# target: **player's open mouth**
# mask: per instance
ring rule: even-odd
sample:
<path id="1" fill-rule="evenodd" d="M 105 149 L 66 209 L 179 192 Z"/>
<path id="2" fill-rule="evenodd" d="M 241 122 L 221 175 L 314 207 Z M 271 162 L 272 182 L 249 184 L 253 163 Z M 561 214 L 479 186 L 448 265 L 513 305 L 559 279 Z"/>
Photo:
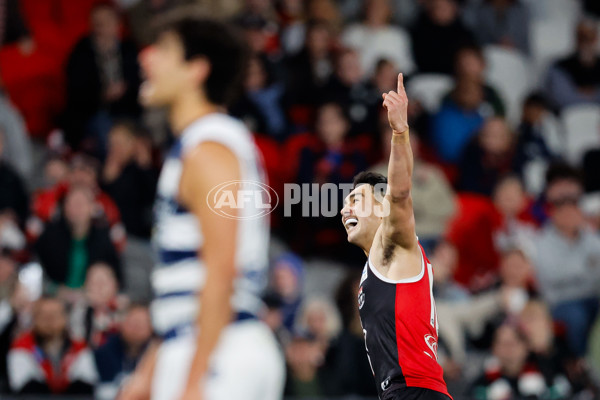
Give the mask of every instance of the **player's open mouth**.
<path id="1" fill-rule="evenodd" d="M 357 226 L 358 222 L 359 221 L 355 218 L 349 218 L 345 220 L 344 225 L 345 226 L 347 231 L 348 231 Z"/>

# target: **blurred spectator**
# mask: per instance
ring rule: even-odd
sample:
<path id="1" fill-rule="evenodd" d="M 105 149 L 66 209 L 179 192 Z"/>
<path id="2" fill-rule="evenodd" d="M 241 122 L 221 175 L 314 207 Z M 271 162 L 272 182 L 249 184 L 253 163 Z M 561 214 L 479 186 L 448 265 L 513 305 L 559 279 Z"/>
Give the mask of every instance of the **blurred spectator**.
<path id="1" fill-rule="evenodd" d="M 585 195 L 582 201 L 582 210 L 587 220 L 587 222 L 590 228 L 597 233 L 600 234 L 600 192 L 595 192 Z"/>
<path id="2" fill-rule="evenodd" d="M 315 95 L 328 82 L 333 70 L 332 39 L 333 35 L 331 28 L 325 21 L 311 21 L 307 23 L 305 45 L 299 53 L 290 57 L 286 60 L 287 78 L 287 102 L 290 106 L 291 118 L 296 123 L 302 122 L 306 126 L 309 122 L 309 116 L 298 116 L 293 114 L 298 109 L 293 106 L 302 106 L 315 105 L 318 100 Z"/>
<path id="3" fill-rule="evenodd" d="M 13 305 L 15 290 L 18 284 L 17 269 L 17 264 L 4 250 L 0 254 L 0 393 L 5 392 L 8 384 L 8 380 L 6 359 L 18 324 L 18 312 Z"/>
<path id="4" fill-rule="evenodd" d="M 110 227 L 110 237 L 117 249 L 121 250 L 125 243 L 126 237 L 118 207 L 110 197 L 99 188 L 98 180 L 99 164 L 96 159 L 83 155 L 75 155 L 71 160 L 70 169 L 66 180 L 59 181 L 52 187 L 40 190 L 34 197 L 32 206 L 33 216 L 27 221 L 27 232 L 29 239 L 33 241 L 39 237 L 46 223 L 53 219 L 60 218 L 61 206 L 70 187 L 79 186 L 88 188 L 94 196 L 93 217 L 99 221 L 107 222 Z"/>
<path id="5" fill-rule="evenodd" d="M 562 397 L 579 391 L 584 388 L 586 378 L 576 365 L 575 359 L 570 351 L 563 335 L 557 335 L 553 321 L 547 306 L 539 300 L 532 300 L 527 303 L 520 314 L 518 321 L 527 340 L 531 352 L 530 359 L 538 365 L 547 385 L 554 388 Z"/>
<path id="6" fill-rule="evenodd" d="M 101 263 L 95 263 L 88 268 L 84 288 L 84 299 L 75 304 L 70 316 L 70 331 L 74 339 L 86 342 L 92 349 L 96 349 L 104 344 L 111 335 L 119 331 L 120 323 L 119 313 L 126 304 L 126 299 L 118 297 L 118 283 L 111 266 Z"/>
<path id="7" fill-rule="evenodd" d="M 272 290 L 268 290 L 263 296 L 262 299 L 265 305 L 265 309 L 261 319 L 271 330 L 275 335 L 280 345 L 284 347 L 290 341 L 290 332 L 284 325 L 284 316 L 283 311 L 284 303 L 281 295 Z"/>
<path id="8" fill-rule="evenodd" d="M 528 249 L 528 253 L 532 253 L 536 235 L 536 222 L 532 213 L 533 201 L 527 197 L 522 184 L 518 177 L 512 175 L 508 175 L 498 181 L 493 191 L 492 197 L 494 205 L 500 217 L 500 224 L 496 229 L 494 234 L 495 246 L 499 251 L 503 251 L 517 247 Z"/>
<path id="9" fill-rule="evenodd" d="M 486 118 L 493 116 L 503 116 L 505 111 L 504 106 L 499 96 L 493 88 L 485 84 L 484 72 L 485 68 L 485 61 L 480 48 L 469 46 L 458 50 L 455 61 L 455 86 L 452 90 L 443 100 L 442 105 L 434 119 L 432 130 L 432 140 L 434 148 L 443 161 L 455 163 L 459 160 L 465 148 L 471 139 L 482 126 Z"/>
<path id="10" fill-rule="evenodd" d="M 105 344 L 96 350 L 94 354 L 100 381 L 95 390 L 95 397 L 100 400 L 114 399 L 123 381 L 134 371 L 137 364 L 140 360 L 152 336 L 152 326 L 148 308 L 140 305 L 131 305 L 124 314 L 119 333 L 110 337 Z"/>
<path id="11" fill-rule="evenodd" d="M 391 9 L 390 0 L 365 0 L 363 7 L 364 19 L 358 24 L 353 24 L 346 28 L 342 35 L 341 41 L 347 47 L 357 50 L 360 55 L 362 68 L 368 76 L 373 74 L 377 61 L 382 58 L 390 60 L 398 70 L 402 71 L 406 75 L 411 74 L 415 68 L 411 52 L 410 37 L 403 29 L 390 24 Z"/>
<path id="12" fill-rule="evenodd" d="M 332 396 L 340 396 L 355 395 L 371 397 L 376 396 L 376 388 L 373 381 L 371 368 L 368 361 L 367 354 L 365 350 L 364 337 L 356 303 L 358 296 L 358 289 L 361 276 L 360 271 L 353 271 L 348 273 L 338 286 L 335 295 L 336 304 L 342 318 L 342 329 L 340 333 L 332 342 L 326 354 L 325 360 L 320 372 L 321 374 L 325 394 Z"/>
<path id="13" fill-rule="evenodd" d="M 43 188 L 51 188 L 68 180 L 69 170 L 69 166 L 65 159 L 57 155 L 51 155 L 46 161 L 44 165 L 44 177 Z"/>
<path id="14" fill-rule="evenodd" d="M 109 134 L 109 144 L 107 157 L 102 174 L 102 186 L 105 192 L 117 204 L 123 223 L 128 234 L 139 238 L 148 239 L 150 235 L 152 220 L 152 209 L 158 173 L 152 164 L 151 147 L 147 140 L 136 133 L 135 125 L 125 122 L 121 122 L 114 125 Z"/>
<path id="15" fill-rule="evenodd" d="M 35 246 L 38 255 L 45 272 L 52 282 L 73 289 L 80 289 L 83 285 L 88 267 L 96 262 L 104 262 L 110 265 L 120 282 L 121 280 L 120 261 L 115 248 L 110 240 L 108 227 L 95 222 L 93 218 L 93 196 L 90 190 L 84 187 L 72 187 L 64 199 L 64 215 L 48 224 L 39 238 Z"/>
<path id="16" fill-rule="evenodd" d="M 0 47 L 17 41 L 22 52 L 27 53 L 32 52 L 33 43 L 27 26 L 21 11 L 21 5 L 19 0 L 6 0 L 2 5 L 3 10 L 1 15 L 0 26 Z"/>
<path id="17" fill-rule="evenodd" d="M 462 287 L 453 280 L 453 276 L 457 265 L 458 256 L 456 248 L 450 242 L 442 241 L 436 245 L 432 252 L 431 261 L 434 271 L 434 295 L 437 300 L 448 302 L 460 302 L 468 300 L 470 296 L 469 292 Z"/>
<path id="18" fill-rule="evenodd" d="M 576 36 L 576 42 L 577 46 L 575 52 L 567 58 L 557 61 L 549 70 L 546 83 L 544 86 L 550 99 L 556 107 L 561 108 L 571 105 L 589 102 L 600 103 L 600 57 L 598 53 L 598 30 L 596 24 L 589 20 L 583 20 L 577 25 Z"/>
<path id="19" fill-rule="evenodd" d="M 338 8 L 337 1 L 333 0 L 306 0 L 307 16 L 307 20 L 316 20 L 325 21 L 331 28 L 336 35 L 340 32 L 342 23 L 343 22 Z"/>
<path id="20" fill-rule="evenodd" d="M 365 149 L 347 137 L 350 129 L 350 124 L 341 106 L 335 103 L 326 103 L 320 107 L 317 114 L 316 129 L 316 136 L 308 136 L 306 144 L 300 148 L 296 156 L 299 161 L 294 181 L 300 183 L 328 184 L 337 185 L 344 183 L 351 182 L 355 174 L 367 168 Z M 325 255 L 337 254 L 357 254 L 346 250 L 349 246 L 346 239 L 346 235 L 338 219 L 325 216 L 303 218 L 301 214 L 301 204 L 297 204 L 296 208 L 292 207 L 292 218 L 286 218 L 285 222 L 295 228 L 289 231 L 291 235 L 290 243 L 296 250 L 312 254 L 321 252 Z M 336 212 L 341 209 L 343 200 L 338 185 L 335 189 L 340 193 L 330 197 L 331 201 L 338 200 L 329 208 Z M 339 253 L 332 250 L 332 246 L 341 246 L 344 250 Z M 318 186 L 312 189 L 321 191 Z"/>
<path id="21" fill-rule="evenodd" d="M 6 132 L 0 131 L 0 214 L 11 214 L 16 220 L 18 224 L 22 225 L 27 217 L 29 210 L 28 196 L 25 183 L 19 173 L 5 160 L 3 155 L 6 136 Z"/>
<path id="22" fill-rule="evenodd" d="M 263 133 L 279 140 L 284 140 L 287 133 L 287 124 L 285 112 L 283 106 L 283 100 L 285 96 L 285 88 L 283 84 L 274 80 L 273 72 L 268 70 L 268 65 L 262 57 L 258 56 L 254 56 L 250 59 L 248 71 L 245 81 L 245 91 L 243 95 L 230 109 L 231 114 L 241 119 L 253 133 Z"/>
<path id="23" fill-rule="evenodd" d="M 549 112 L 548 101 L 539 93 L 532 93 L 524 100 L 522 119 L 517 131 L 517 142 L 515 150 L 514 165 L 515 172 L 526 182 L 529 175 L 529 168 L 533 168 L 540 163 L 546 166 L 558 157 L 552 150 L 548 141 L 547 134 L 544 130 L 544 120 Z"/>
<path id="24" fill-rule="evenodd" d="M 410 137 L 414 160 L 413 178 L 412 185 L 413 210 L 415 217 L 417 235 L 419 236 L 419 241 L 428 254 L 433 249 L 446 230 L 449 220 L 454 214 L 456 210 L 455 195 L 444 174 L 436 165 L 424 161 L 420 156 L 420 142 L 416 134 Z M 371 168 L 374 171 L 387 176 L 388 170 L 388 162 L 391 149 L 392 130 L 387 120 L 387 114 L 382 112 L 380 120 L 380 129 L 382 133 L 382 150 L 383 158 L 381 162 Z"/>
<path id="25" fill-rule="evenodd" d="M 457 186 L 459 190 L 483 194 L 487 196 L 491 195 L 496 185 L 503 176 L 511 173 L 514 144 L 514 135 L 504 120 L 500 118 L 490 118 L 483 126 L 478 134 L 464 150 L 459 166 L 460 174 Z"/>
<path id="26" fill-rule="evenodd" d="M 437 73 L 452 74 L 454 67 L 454 61 L 457 51 L 463 46 L 475 43 L 472 32 L 463 24 L 459 16 L 460 7 L 457 0 L 424 0 L 424 9 L 411 30 L 412 42 L 412 49 L 419 73 Z"/>
<path id="27" fill-rule="evenodd" d="M 92 9 L 90 17 L 91 34 L 78 42 L 69 57 L 66 68 L 67 90 L 67 104 L 63 122 L 68 142 L 74 149 L 78 149 L 82 140 L 91 134 L 95 140 L 95 150 L 102 156 L 106 150 L 107 136 L 114 118 L 125 117 L 136 118 L 140 113 L 137 96 L 140 83 L 139 68 L 137 61 L 137 50 L 131 42 L 120 39 L 120 17 L 116 8 L 108 3 L 100 3 Z"/>
<path id="28" fill-rule="evenodd" d="M 319 344 L 324 351 L 327 350 L 332 339 L 338 335 L 341 329 L 341 323 L 340 318 L 333 304 L 324 298 L 314 297 L 306 299 L 301 309 L 296 322 L 295 327 L 301 331 L 309 333 Z"/>
<path id="29" fill-rule="evenodd" d="M 373 133 L 377 131 L 377 112 L 382 101 L 381 94 L 373 90 L 368 81 L 365 80 L 365 75 L 361 65 L 359 55 L 356 51 L 349 49 L 344 49 L 337 54 L 334 74 L 323 90 L 322 97 L 324 103 L 330 102 L 338 104 L 346 110 L 350 124 L 349 129 L 352 134 Z"/>
<path id="30" fill-rule="evenodd" d="M 18 110 L 9 103 L 9 100 L 0 95 L 0 142 L 0 157 L 15 169 L 19 174 L 25 178 L 30 178 L 33 171 L 33 162 L 31 145 L 26 126 Z"/>
<path id="31" fill-rule="evenodd" d="M 272 10 L 265 13 L 270 15 L 265 17 L 264 13 L 255 13 L 244 11 L 235 20 L 242 30 L 245 38 L 253 55 L 263 56 L 269 63 L 271 68 L 274 68 L 281 56 L 280 49 L 280 44 L 278 38 L 278 25 Z M 259 0 L 258 2 L 267 4 L 270 9 L 272 6 L 271 2 Z"/>
<path id="32" fill-rule="evenodd" d="M 281 297 L 282 324 L 288 331 L 292 332 L 302 300 L 302 295 L 304 279 L 304 269 L 302 259 L 293 253 L 289 252 L 280 256 L 274 263 L 271 274 L 271 287 L 273 291 Z"/>
<path id="33" fill-rule="evenodd" d="M 93 386 L 98 379 L 92 353 L 83 342 L 79 342 L 70 338 L 67 332 L 67 313 L 64 305 L 61 301 L 51 298 L 41 298 L 35 305 L 33 317 L 33 329 L 15 340 L 8 356 L 8 369 L 11 389 L 15 392 L 21 394 L 92 394 Z"/>
<path id="34" fill-rule="evenodd" d="M 492 350 L 493 358 L 486 366 L 483 375 L 475 381 L 471 393 L 471 398 L 477 400 L 546 398 L 552 393 L 556 399 L 566 399 L 568 393 L 555 393 L 546 383 L 542 374 L 536 364 L 528 362 L 528 352 L 527 341 L 523 334 L 513 325 L 505 324 L 498 328 L 495 334 Z"/>
<path id="35" fill-rule="evenodd" d="M 600 239 L 596 234 L 585 227 L 585 221 L 579 205 L 582 194 L 582 186 L 579 173 L 568 166 L 559 164 L 550 167 L 547 173 L 546 200 L 548 204 L 550 219 L 536 241 L 537 249 L 535 262 L 537 277 L 542 294 L 550 306 L 553 317 L 567 326 L 567 339 L 570 347 L 576 356 L 581 357 L 586 354 L 589 334 L 598 313 L 598 285 L 600 281 Z"/>
<path id="36" fill-rule="evenodd" d="M 594 0 L 583 0 L 584 8 L 587 12 L 594 15 L 598 17 L 600 17 L 600 3 Z"/>
<path id="37" fill-rule="evenodd" d="M 322 396 L 324 393 L 322 380 L 319 375 L 319 368 L 323 362 L 323 351 L 318 341 L 312 335 L 305 333 L 297 333 L 285 350 L 286 359 L 288 367 L 287 377 L 284 394 L 291 397 L 308 398 L 316 398 Z"/>
<path id="38" fill-rule="evenodd" d="M 529 54 L 529 40 L 530 18 L 529 11 L 526 5 L 520 0 L 484 0 L 473 5 L 465 10 L 465 17 L 481 45 L 498 45 L 515 49 L 521 52 L 525 55 Z"/>
<path id="39" fill-rule="evenodd" d="M 282 50 L 286 56 L 297 54 L 303 48 L 306 37 L 307 24 L 306 23 L 306 13 L 304 1 L 300 0 L 281 0 L 278 7 L 281 33 L 280 38 Z"/>

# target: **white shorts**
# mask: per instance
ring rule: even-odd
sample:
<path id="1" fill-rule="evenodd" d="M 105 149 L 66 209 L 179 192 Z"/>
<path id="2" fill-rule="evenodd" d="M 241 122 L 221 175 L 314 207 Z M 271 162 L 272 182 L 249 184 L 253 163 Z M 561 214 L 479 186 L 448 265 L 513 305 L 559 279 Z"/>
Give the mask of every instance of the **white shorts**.
<path id="1" fill-rule="evenodd" d="M 204 387 L 204 400 L 278 400 L 282 399 L 285 376 L 285 366 L 283 356 L 273 334 L 265 324 L 256 320 L 248 320 L 233 323 L 226 327 L 211 358 L 210 367 Z M 158 350 L 152 385 L 151 400 L 177 400 L 186 385 L 190 365 L 194 354 L 195 337 L 192 333 L 164 341 Z"/>

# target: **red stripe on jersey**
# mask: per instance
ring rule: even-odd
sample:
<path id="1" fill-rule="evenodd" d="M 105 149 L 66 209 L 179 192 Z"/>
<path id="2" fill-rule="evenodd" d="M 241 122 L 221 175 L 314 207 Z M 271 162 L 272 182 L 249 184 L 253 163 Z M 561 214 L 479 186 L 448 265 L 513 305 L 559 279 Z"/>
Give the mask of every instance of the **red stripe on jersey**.
<path id="1" fill-rule="evenodd" d="M 422 278 L 416 282 L 396 283 L 395 316 L 396 340 L 398 352 L 398 360 L 407 386 L 422 388 L 438 391 L 449 396 L 446 385 L 443 379 L 443 371 L 437 360 L 437 346 L 438 338 L 436 326 L 438 318 L 433 318 L 435 306 L 431 292 L 432 277 L 430 273 L 430 264 L 422 248 L 421 249 L 424 272 Z"/>

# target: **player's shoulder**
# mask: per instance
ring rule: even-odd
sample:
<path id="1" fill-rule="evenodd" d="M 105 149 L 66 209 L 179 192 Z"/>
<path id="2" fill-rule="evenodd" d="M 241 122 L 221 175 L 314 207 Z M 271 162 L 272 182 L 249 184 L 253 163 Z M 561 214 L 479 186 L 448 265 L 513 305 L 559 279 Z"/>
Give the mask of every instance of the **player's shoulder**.
<path id="1" fill-rule="evenodd" d="M 205 141 L 212 141 L 222 143 L 228 147 L 239 150 L 244 151 L 248 149 L 252 142 L 252 136 L 246 127 L 241 121 L 226 114 L 220 113 L 215 113 L 203 117 L 199 119 L 186 128 L 182 136 L 182 145 L 184 149 L 189 149 Z"/>

